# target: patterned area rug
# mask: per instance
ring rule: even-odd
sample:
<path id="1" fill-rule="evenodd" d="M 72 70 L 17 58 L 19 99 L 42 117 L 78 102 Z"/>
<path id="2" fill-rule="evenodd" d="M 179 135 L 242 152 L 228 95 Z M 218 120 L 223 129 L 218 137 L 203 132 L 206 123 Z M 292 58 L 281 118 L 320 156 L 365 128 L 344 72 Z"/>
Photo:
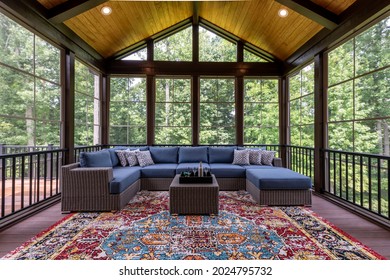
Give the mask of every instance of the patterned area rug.
<path id="1" fill-rule="evenodd" d="M 255 203 L 247 192 L 220 192 L 220 212 L 218 216 L 170 216 L 168 209 L 169 201 L 168 192 L 152 192 L 142 191 L 122 210 L 115 213 L 73 213 L 12 252 L 6 255 L 3 259 L 118 259 L 122 260 L 131 259 L 163 260 L 194 259 L 205 260 L 290 259 L 384 259 L 384 258 L 304 207 L 261 207 Z"/>

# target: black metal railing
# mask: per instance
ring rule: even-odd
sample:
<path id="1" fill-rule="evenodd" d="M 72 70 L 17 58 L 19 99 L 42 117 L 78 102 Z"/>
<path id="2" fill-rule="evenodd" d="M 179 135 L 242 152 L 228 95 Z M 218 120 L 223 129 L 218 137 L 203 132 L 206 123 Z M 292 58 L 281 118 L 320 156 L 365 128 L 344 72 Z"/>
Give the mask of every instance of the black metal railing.
<path id="1" fill-rule="evenodd" d="M 354 153 L 327 149 L 324 150 L 327 162 L 326 164 L 327 174 L 326 182 L 324 191 L 345 201 L 356 205 L 384 218 L 389 219 L 390 215 L 389 211 L 390 207 L 390 182 L 389 178 L 390 170 L 390 156 L 375 155 L 362 153 Z"/>
<path id="2" fill-rule="evenodd" d="M 309 147 L 293 146 L 286 146 L 286 162 L 287 168 L 312 178 L 312 182 L 314 183 L 314 148 Z"/>
<path id="3" fill-rule="evenodd" d="M 65 149 L 54 149 L 52 150 L 13 154 L 0 155 L 0 220 L 19 211 L 40 203 L 60 193 L 60 169 L 63 163 Z"/>

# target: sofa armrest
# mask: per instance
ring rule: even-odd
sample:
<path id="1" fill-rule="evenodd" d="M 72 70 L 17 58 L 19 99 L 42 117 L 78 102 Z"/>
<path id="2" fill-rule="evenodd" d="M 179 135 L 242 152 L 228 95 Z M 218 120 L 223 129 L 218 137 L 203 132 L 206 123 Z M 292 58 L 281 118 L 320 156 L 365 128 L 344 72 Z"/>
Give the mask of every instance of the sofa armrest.
<path id="1" fill-rule="evenodd" d="M 66 196 L 71 197 L 96 196 L 109 196 L 109 184 L 113 178 L 113 172 L 112 167 L 81 168 L 78 162 L 73 164 L 67 165 L 62 167 L 62 197 Z"/>
<path id="2" fill-rule="evenodd" d="M 274 158 L 273 161 L 273 166 L 278 167 L 283 167 L 282 160 L 281 158 Z"/>

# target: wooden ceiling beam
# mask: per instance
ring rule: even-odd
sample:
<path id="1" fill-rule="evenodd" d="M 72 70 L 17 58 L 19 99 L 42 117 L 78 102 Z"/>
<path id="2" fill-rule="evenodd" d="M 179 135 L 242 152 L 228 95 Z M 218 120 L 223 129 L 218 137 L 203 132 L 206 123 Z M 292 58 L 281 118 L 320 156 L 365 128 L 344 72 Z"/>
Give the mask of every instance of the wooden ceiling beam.
<path id="1" fill-rule="evenodd" d="M 102 4 L 108 1 L 106 0 L 69 0 L 49 10 L 48 19 L 55 23 L 60 23 L 65 21 L 82 13 Z"/>
<path id="2" fill-rule="evenodd" d="M 193 23 L 194 25 L 198 25 L 199 23 L 199 3 L 200 2 L 197 1 L 193 2 Z"/>
<path id="3" fill-rule="evenodd" d="M 312 20 L 330 30 L 334 30 L 338 26 L 339 22 L 339 17 L 335 14 L 311 1 L 301 0 L 275 0 L 279 3 Z"/>

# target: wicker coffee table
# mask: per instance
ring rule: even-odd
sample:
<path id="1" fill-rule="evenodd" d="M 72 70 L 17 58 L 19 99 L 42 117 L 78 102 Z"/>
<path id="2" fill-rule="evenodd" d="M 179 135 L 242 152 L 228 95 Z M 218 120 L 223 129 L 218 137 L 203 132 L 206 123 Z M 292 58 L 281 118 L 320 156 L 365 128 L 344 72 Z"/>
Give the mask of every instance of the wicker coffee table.
<path id="1" fill-rule="evenodd" d="M 169 188 L 170 208 L 170 214 L 177 214 L 200 215 L 218 215 L 219 202 L 218 200 L 219 186 L 217 181 L 214 175 L 212 175 L 212 183 L 206 183 L 208 184 L 200 183 L 189 184 L 187 183 L 183 184 L 179 182 L 179 174 L 174 177 L 174 178 Z"/>

